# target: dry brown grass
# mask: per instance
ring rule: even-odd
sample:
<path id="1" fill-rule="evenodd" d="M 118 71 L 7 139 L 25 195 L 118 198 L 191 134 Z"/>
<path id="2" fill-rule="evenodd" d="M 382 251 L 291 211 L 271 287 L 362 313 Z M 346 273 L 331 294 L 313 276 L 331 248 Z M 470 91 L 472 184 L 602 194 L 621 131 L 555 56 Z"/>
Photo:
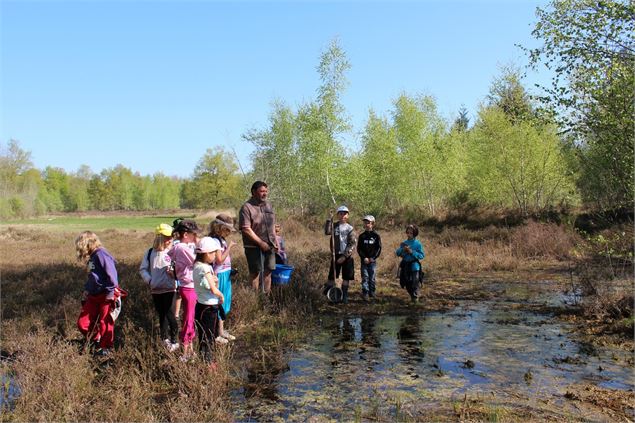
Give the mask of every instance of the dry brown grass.
<path id="1" fill-rule="evenodd" d="M 200 361 L 182 363 L 159 347 L 157 324 L 149 292 L 137 274 L 138 264 L 152 240 L 152 233 L 110 230 L 98 233 L 105 247 L 116 257 L 122 286 L 130 292 L 116 326 L 116 351 L 112 359 L 104 363 L 81 351 L 78 332 L 75 326 L 84 277 L 84 270 L 75 263 L 73 247 L 74 234 L 19 229 L 10 229 L 1 236 L 2 349 L 15 354 L 15 362 L 9 363 L 22 390 L 13 411 L 2 413 L 2 420 L 29 421 L 230 421 L 232 417 L 228 404 L 231 389 L 244 383 L 241 378 L 247 368 L 255 368 L 260 374 L 279 371 L 284 367 L 282 352 L 285 347 L 304 336 L 316 313 L 325 311 L 320 289 L 326 278 L 330 256 L 327 237 L 292 219 L 287 219 L 283 225 L 290 261 L 296 267 L 290 286 L 276 288 L 268 299 L 254 292 L 246 284 L 247 267 L 241 249 L 237 247 L 234 262 L 239 272 L 234 288 L 232 310 L 227 326 L 240 337 L 234 345 L 216 351 L 220 369 L 212 375 Z M 532 224 L 514 229 L 491 226 L 478 230 L 422 228 L 420 236 L 426 252 L 424 267 L 431 280 L 443 281 L 441 275 L 526 269 L 529 258 L 532 266 L 551 263 L 566 259 L 573 239 L 557 225 Z M 394 309 L 397 303 L 406 302 L 407 296 L 394 282 L 398 261 L 393 251 L 405 237 L 402 229 L 383 228 L 380 223 L 378 230 L 382 237 L 384 252 L 378 264 L 378 289 L 388 309 Z M 553 246 L 554 233 L 560 241 Z M 359 281 L 351 289 L 359 290 Z"/>

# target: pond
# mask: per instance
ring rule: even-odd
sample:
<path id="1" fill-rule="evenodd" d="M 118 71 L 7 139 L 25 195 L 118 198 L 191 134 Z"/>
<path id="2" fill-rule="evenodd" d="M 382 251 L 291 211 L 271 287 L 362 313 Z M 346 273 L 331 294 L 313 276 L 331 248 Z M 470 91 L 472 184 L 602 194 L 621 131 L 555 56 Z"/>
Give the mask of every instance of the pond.
<path id="1" fill-rule="evenodd" d="M 545 404 L 552 409 L 562 408 L 564 413 L 569 406 L 565 397 L 568 385 L 582 381 L 613 389 L 630 390 L 634 389 L 633 372 L 626 352 L 608 348 L 601 350 L 572 339 L 569 326 L 549 316 L 527 311 L 508 303 L 464 301 L 450 312 L 428 312 L 417 310 L 405 315 L 356 315 L 323 317 L 317 331 L 308 337 L 310 341 L 286 353 L 287 366 L 276 374 L 262 369 L 251 369 L 245 379 L 251 381 L 234 392 L 235 418 L 241 421 L 304 420 L 314 416 L 330 419 L 352 420 L 368 414 L 399 417 L 400 408 L 415 403 L 420 407 L 437 407 L 441 403 L 462 401 L 466 396 L 480 395 L 509 402 L 520 400 Z"/>

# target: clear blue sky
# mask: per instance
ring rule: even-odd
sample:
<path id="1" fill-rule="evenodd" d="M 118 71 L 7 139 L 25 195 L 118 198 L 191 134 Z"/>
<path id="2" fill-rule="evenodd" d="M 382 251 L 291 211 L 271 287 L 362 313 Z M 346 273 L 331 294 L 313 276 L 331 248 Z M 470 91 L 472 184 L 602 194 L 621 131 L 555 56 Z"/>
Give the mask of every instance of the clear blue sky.
<path id="1" fill-rule="evenodd" d="M 472 119 L 503 64 L 525 65 L 526 57 L 516 45 L 536 46 L 530 35 L 537 6 L 545 6 L 545 0 L 364 2 L 360 1 L 237 2 L 203 1 L 0 1 L 0 89 L 1 99 L 0 142 L 5 146 L 9 139 L 19 140 L 22 148 L 31 152 L 34 165 L 41 170 L 50 165 L 73 172 L 86 163 L 95 172 L 121 164 L 143 174 L 159 173 L 188 177 L 207 148 L 219 145 L 235 149 L 243 166 L 248 167 L 252 146 L 240 138 L 249 129 L 266 127 L 273 99 L 281 99 L 293 108 L 314 98 L 319 82 L 316 67 L 321 53 L 336 36 L 353 66 L 348 74 L 349 86 L 341 98 L 355 130 L 346 141 L 353 149 L 371 107 L 380 114 L 388 114 L 399 93 L 434 95 L 443 116 L 452 121 L 461 105 L 466 105 Z M 526 86 L 541 80 L 541 76 L 529 73 Z"/>

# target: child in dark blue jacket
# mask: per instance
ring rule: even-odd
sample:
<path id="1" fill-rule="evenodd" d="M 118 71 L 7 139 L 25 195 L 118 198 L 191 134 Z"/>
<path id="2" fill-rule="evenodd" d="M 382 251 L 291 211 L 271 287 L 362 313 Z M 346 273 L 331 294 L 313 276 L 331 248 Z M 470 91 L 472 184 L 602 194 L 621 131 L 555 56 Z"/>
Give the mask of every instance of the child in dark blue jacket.
<path id="1" fill-rule="evenodd" d="M 357 251 L 360 257 L 361 266 L 360 267 L 362 278 L 362 296 L 364 300 L 375 297 L 376 286 L 375 282 L 376 266 L 376 261 L 381 253 L 382 246 L 379 234 L 374 230 L 375 220 L 374 216 L 367 215 L 363 217 L 364 231 L 359 236 L 357 244 Z"/>

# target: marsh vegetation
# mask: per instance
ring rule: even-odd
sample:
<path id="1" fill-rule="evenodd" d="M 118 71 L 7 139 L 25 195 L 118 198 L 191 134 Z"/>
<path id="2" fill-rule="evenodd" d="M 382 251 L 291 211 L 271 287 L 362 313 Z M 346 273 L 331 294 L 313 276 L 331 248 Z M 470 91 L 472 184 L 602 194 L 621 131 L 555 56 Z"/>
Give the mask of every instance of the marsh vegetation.
<path id="1" fill-rule="evenodd" d="M 230 325 L 239 340 L 216 351 L 220 370 L 211 375 L 202 361 L 183 363 L 161 348 L 150 295 L 137 273 L 139 261 L 153 237 L 148 228 L 104 229 L 98 235 L 117 259 L 121 285 L 130 292 L 116 329 L 116 352 L 106 361 L 82 352 L 80 335 L 75 326 L 85 271 L 75 263 L 73 247 L 75 232 L 49 231 L 46 225 L 2 225 L 2 373 L 20 392 L 3 390 L 3 421 L 192 421 L 344 419 L 362 421 L 481 420 L 516 421 L 529 419 L 620 420 L 633 419 L 633 363 L 632 264 L 627 264 L 629 248 L 616 230 L 583 236 L 566 225 L 528 221 L 515 226 L 488 224 L 473 229 L 427 224 L 420 235 L 426 249 L 424 301 L 413 306 L 395 278 L 398 262 L 390 250 L 403 239 L 402 226 L 378 225 L 386 248 L 378 266 L 378 299 L 370 304 L 355 294 L 347 306 L 328 304 L 319 292 L 328 271 L 328 244 L 316 222 L 289 218 L 283 224 L 294 274 L 290 286 L 276 288 L 268 299 L 251 291 L 246 282 L 246 262 L 241 252 L 233 259 L 238 268 Z"/>

